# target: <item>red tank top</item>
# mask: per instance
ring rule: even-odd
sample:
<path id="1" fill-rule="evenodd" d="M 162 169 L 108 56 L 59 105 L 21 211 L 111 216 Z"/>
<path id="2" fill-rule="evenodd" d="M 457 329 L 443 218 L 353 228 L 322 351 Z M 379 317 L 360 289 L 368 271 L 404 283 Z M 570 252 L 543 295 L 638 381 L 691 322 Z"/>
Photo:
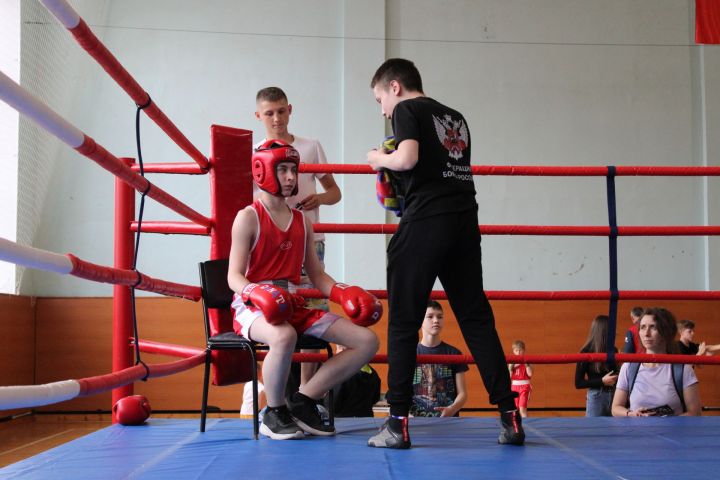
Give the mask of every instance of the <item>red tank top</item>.
<path id="1" fill-rule="evenodd" d="M 295 284 L 299 284 L 301 271 L 304 260 L 306 234 L 303 214 L 298 210 L 292 209 L 292 219 L 289 224 L 284 230 L 276 225 L 260 200 L 253 201 L 252 207 L 255 211 L 258 219 L 258 232 L 256 240 L 251 250 L 248 266 L 245 277 L 252 282 L 257 282 L 286 279 Z"/>
<path id="2" fill-rule="evenodd" d="M 516 366 L 512 369 L 511 380 L 530 380 L 530 377 L 527 372 L 526 368 L 526 364 L 516 364 Z"/>

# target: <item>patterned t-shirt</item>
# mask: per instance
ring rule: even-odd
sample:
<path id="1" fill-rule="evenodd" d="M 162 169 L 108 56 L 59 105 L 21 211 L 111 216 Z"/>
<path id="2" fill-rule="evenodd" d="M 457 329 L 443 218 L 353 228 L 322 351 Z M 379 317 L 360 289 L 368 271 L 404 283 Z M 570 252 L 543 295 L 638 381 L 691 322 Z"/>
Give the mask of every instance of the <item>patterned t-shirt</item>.
<path id="1" fill-rule="evenodd" d="M 415 371 L 413 381 L 414 394 L 410 412 L 413 416 L 438 417 L 442 414 L 434 408 L 443 407 L 451 405 L 455 400 L 457 393 L 455 378 L 456 373 L 461 373 L 469 370 L 467 364 L 454 364 L 450 365 L 440 364 L 417 364 Z M 462 355 L 461 351 L 451 345 L 441 342 L 437 347 L 427 347 L 419 343 L 417 347 L 417 354 L 442 355 Z"/>

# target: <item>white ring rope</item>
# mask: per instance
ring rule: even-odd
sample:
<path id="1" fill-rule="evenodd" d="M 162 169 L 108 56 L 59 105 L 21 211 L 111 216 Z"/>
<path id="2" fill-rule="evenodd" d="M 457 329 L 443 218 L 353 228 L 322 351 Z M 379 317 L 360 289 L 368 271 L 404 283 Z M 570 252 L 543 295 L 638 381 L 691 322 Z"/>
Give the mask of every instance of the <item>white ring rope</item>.
<path id="1" fill-rule="evenodd" d="M 79 24 L 81 19 L 78 13 L 64 0 L 39 0 L 66 28 L 71 29 L 75 27 Z"/>
<path id="2" fill-rule="evenodd" d="M 20 86 L 4 73 L 0 72 L 0 98 L 9 105 L 21 113 L 29 117 L 35 122 L 49 132 L 74 149 L 82 145 L 84 141 L 84 133 L 75 127 L 53 110 Z"/>
<path id="3" fill-rule="evenodd" d="M 40 385 L 31 385 L 0 387 L 0 410 L 4 410 L 42 406 L 69 400 L 77 397 L 80 393 L 80 383 L 76 380 L 66 380 Z"/>
<path id="4" fill-rule="evenodd" d="M 0 261 L 3 261 L 35 269 L 38 269 L 63 274 L 69 274 L 73 268 L 72 262 L 67 256 L 27 246 L 22 245 L 0 237 Z"/>

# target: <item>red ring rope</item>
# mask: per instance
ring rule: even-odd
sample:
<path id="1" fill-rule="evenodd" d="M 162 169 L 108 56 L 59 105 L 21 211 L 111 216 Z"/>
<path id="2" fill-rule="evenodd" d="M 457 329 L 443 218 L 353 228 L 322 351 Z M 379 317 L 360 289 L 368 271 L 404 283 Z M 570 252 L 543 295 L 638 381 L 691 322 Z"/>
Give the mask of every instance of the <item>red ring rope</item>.
<path id="1" fill-rule="evenodd" d="M 611 295 L 608 290 L 586 291 L 495 291 L 487 290 L 486 294 L 489 300 L 531 300 L 552 301 L 575 300 L 609 300 Z M 619 299 L 624 300 L 654 299 L 677 300 L 720 300 L 720 291 L 674 291 L 670 290 L 646 291 L 624 290 L 619 292 Z M 298 289 L 295 293 L 306 298 L 326 298 L 318 289 Z M 433 290 L 430 297 L 436 300 L 447 299 L 446 293 L 441 290 Z M 380 299 L 388 299 L 387 290 L 367 290 Z"/>
<path id="2" fill-rule="evenodd" d="M 80 259 L 71 253 L 66 256 L 71 260 L 73 267 L 70 273 L 75 276 L 97 282 L 134 286 L 138 289 L 171 296 L 175 296 L 195 301 L 198 301 L 201 297 L 201 289 L 197 287 L 156 279 L 136 271 L 119 269 L 94 264 Z M 141 282 L 137 283 L 139 274 Z"/>
<path id="3" fill-rule="evenodd" d="M 671 364 L 676 363 L 706 365 L 720 365 L 720 357 L 709 356 L 663 354 L 616 354 L 615 359 L 619 362 L 637 362 L 666 363 Z M 592 353 L 578 354 L 528 355 L 521 356 L 511 355 L 505 355 L 507 363 L 564 364 L 583 362 L 606 362 L 607 354 Z M 417 363 L 448 364 L 474 364 L 475 362 L 472 356 L 468 355 L 417 355 Z M 296 362 L 323 362 L 328 358 L 326 353 L 294 353 L 291 358 Z M 377 354 L 368 363 L 388 363 L 388 354 Z M 263 360 L 268 352 L 259 350 L 256 355 L 259 360 Z"/>
<path id="4" fill-rule="evenodd" d="M 471 169 L 473 175 L 502 176 L 608 176 L 608 166 L 535 166 L 473 165 Z M 615 166 L 615 176 L 720 176 L 720 167 L 701 167 L 689 166 L 673 167 L 651 166 Z M 357 164 L 307 164 L 301 163 L 299 167 L 299 173 L 331 173 L 354 174 L 376 174 L 369 165 Z"/>
<path id="5" fill-rule="evenodd" d="M 78 25 L 73 28 L 68 29 L 81 47 L 100 64 L 103 68 L 133 100 L 138 105 L 146 105 L 150 99 L 148 95 L 125 68 L 120 64 L 114 56 L 93 33 L 84 20 L 80 19 Z M 182 149 L 204 170 L 208 170 L 208 160 L 181 132 L 156 104 L 152 102 L 143 111 Z"/>
<path id="6" fill-rule="evenodd" d="M 187 370 L 201 364 L 205 361 L 205 353 L 192 357 L 172 362 L 150 365 L 147 366 L 147 371 L 144 365 L 138 365 L 116 372 L 77 380 L 80 385 L 80 392 L 77 396 L 86 396 L 117 388 L 132 383 L 145 377 L 152 378 L 167 376 L 176 373 Z"/>
<path id="7" fill-rule="evenodd" d="M 610 226 L 548 226 L 526 225 L 478 225 L 480 232 L 485 235 L 528 235 L 539 236 L 548 235 L 571 236 L 609 236 L 611 232 Z M 622 226 L 618 228 L 617 236 L 695 236 L 720 235 L 720 226 Z M 313 225 L 314 231 L 318 233 L 380 234 L 395 234 L 398 228 L 398 224 L 383 224 L 319 223 Z"/>

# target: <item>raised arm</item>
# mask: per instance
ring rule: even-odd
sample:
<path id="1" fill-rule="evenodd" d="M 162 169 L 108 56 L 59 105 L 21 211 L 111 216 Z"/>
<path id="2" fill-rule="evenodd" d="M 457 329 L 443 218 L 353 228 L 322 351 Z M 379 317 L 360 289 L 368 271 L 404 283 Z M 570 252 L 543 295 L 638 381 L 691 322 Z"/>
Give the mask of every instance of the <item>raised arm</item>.
<path id="1" fill-rule="evenodd" d="M 396 150 L 390 153 L 386 153 L 380 150 L 371 150 L 367 155 L 368 162 L 373 169 L 377 171 L 381 168 L 386 168 L 395 171 L 405 171 L 413 169 L 418 162 L 419 154 L 419 144 L 417 140 L 409 139 L 403 141 L 398 145 Z"/>

